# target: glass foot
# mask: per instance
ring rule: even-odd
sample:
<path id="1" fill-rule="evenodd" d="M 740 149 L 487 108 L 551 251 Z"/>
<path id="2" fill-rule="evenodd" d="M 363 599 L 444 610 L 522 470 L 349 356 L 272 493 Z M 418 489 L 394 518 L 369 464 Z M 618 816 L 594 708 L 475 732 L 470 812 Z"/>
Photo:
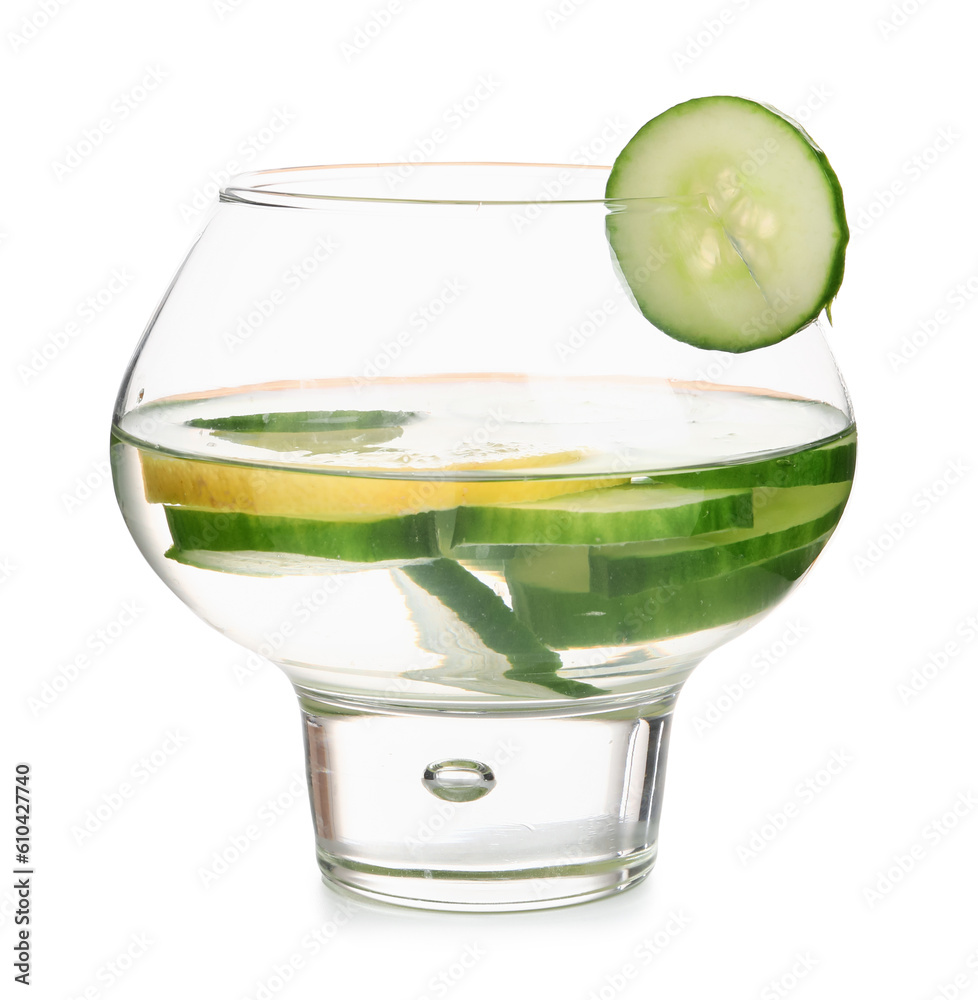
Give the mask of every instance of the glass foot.
<path id="1" fill-rule="evenodd" d="M 419 908 L 476 911 L 538 909 L 587 901 L 630 888 L 648 874 L 655 860 L 670 714 L 648 708 L 575 715 L 483 714 L 381 714 L 302 701 L 310 791 L 321 871 L 329 884 L 371 899 Z"/>

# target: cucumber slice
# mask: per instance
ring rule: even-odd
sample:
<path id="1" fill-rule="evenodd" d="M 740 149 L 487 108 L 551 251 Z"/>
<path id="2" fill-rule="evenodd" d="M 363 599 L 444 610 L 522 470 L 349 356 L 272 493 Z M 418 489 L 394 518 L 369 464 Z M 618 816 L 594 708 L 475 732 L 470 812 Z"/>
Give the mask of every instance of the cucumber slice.
<path id="1" fill-rule="evenodd" d="M 655 475 L 655 481 L 691 488 L 706 489 L 764 487 L 783 488 L 831 483 L 850 483 L 854 475 L 856 452 L 856 430 L 849 430 L 840 437 L 817 448 L 811 448 L 775 458 L 672 474 Z"/>
<path id="2" fill-rule="evenodd" d="M 374 410 L 370 411 L 338 410 L 334 411 L 297 411 L 234 415 L 214 418 L 199 418 L 188 421 L 188 426 L 216 431 L 288 433 L 326 431 L 342 431 L 401 427 L 422 418 L 426 414 L 415 412 Z"/>
<path id="3" fill-rule="evenodd" d="M 623 200 L 607 217 L 607 233 L 617 265 L 642 314 L 671 337 L 707 349 L 741 353 L 777 342 L 807 325 L 829 306 L 841 284 L 848 233 L 840 183 L 824 155 L 800 125 L 773 108 L 736 96 L 698 98 L 673 107 L 645 124 L 617 156 L 607 184 L 606 199 Z"/>
<path id="4" fill-rule="evenodd" d="M 613 487 L 544 500 L 495 506 L 461 507 L 456 518 L 453 545 L 489 544 L 594 545 L 659 538 L 682 537 L 736 526 L 749 527 L 752 523 L 752 493 L 748 490 L 690 490 L 674 486 L 652 483 Z"/>
<path id="5" fill-rule="evenodd" d="M 401 568 L 403 574 L 438 600 L 476 633 L 488 649 L 505 656 L 513 666 L 502 675 L 513 680 L 536 684 L 569 697 L 583 697 L 604 693 L 601 689 L 586 683 L 560 677 L 556 673 L 563 665 L 559 656 L 545 645 L 510 609 L 496 593 L 453 560 L 439 559 L 432 562 Z"/>
<path id="6" fill-rule="evenodd" d="M 439 555 L 435 519 L 430 512 L 372 521 L 320 521 L 311 519 L 256 515 L 239 512 L 222 512 L 182 507 L 165 507 L 166 518 L 175 548 L 183 552 L 198 551 L 286 553 L 358 563 L 429 558 Z"/>
<path id="7" fill-rule="evenodd" d="M 181 549 L 172 545 L 164 554 L 166 558 L 187 566 L 212 571 L 252 577 L 321 576 L 401 568 L 408 563 L 404 560 L 377 561 L 366 563 L 356 563 L 294 553 L 245 550 L 224 551 L 196 549 Z"/>
<path id="8" fill-rule="evenodd" d="M 628 644 L 652 641 L 732 623 L 764 611 L 781 598 L 810 566 L 826 541 L 826 535 L 805 546 L 733 572 L 683 584 L 672 583 L 625 596 L 606 597 L 592 591 L 577 593 L 546 588 L 522 582 L 515 571 L 506 573 L 514 610 L 519 619 L 550 647 L 557 649 Z"/>
<path id="9" fill-rule="evenodd" d="M 755 500 L 753 528 L 728 530 L 684 540 L 666 540 L 589 549 L 589 588 L 608 597 L 632 594 L 651 587 L 685 583 L 728 573 L 806 545 L 822 537 L 827 538 L 837 525 L 849 492 L 848 482 L 760 491 Z"/>
<path id="10" fill-rule="evenodd" d="M 403 429 L 399 427 L 356 430 L 306 431 L 286 432 L 264 432 L 214 431 L 213 436 L 235 444 L 284 453 L 317 455 L 324 454 L 363 453 L 376 450 L 377 446 L 389 443 L 403 435 Z"/>
<path id="11" fill-rule="evenodd" d="M 341 454 L 347 452 L 364 452 L 403 436 L 403 426 L 421 418 L 425 414 L 400 411 L 341 411 L 302 411 L 256 414 L 244 414 L 213 418 L 200 418 L 189 421 L 188 426 L 211 431 L 213 437 L 240 445 L 287 453 L 324 454 Z"/>

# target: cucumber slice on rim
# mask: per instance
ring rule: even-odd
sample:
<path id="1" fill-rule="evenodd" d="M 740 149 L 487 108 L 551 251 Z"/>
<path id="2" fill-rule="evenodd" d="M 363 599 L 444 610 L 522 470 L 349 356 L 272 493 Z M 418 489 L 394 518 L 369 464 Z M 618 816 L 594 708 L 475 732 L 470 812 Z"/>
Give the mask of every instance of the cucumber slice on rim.
<path id="1" fill-rule="evenodd" d="M 607 233 L 617 265 L 641 312 L 668 335 L 699 347 L 737 353 L 776 343 L 807 325 L 829 306 L 841 284 L 848 233 L 840 184 L 826 157 L 801 126 L 773 108 L 743 98 L 722 96 L 699 98 L 674 106 L 642 127 L 616 158 L 606 189 L 606 199 L 624 201 L 607 216 Z"/>

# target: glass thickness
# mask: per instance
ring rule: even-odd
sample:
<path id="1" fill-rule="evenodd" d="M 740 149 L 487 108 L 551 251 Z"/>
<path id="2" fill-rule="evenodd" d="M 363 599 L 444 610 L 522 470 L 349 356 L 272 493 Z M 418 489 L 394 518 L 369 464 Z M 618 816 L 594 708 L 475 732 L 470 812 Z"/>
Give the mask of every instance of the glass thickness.
<path id="1" fill-rule="evenodd" d="M 383 165 L 268 172 L 232 184 L 150 324 L 123 385 L 113 423 L 112 455 L 117 497 L 134 540 L 161 578 L 205 621 L 286 670 L 300 697 L 319 865 L 328 882 L 372 898 L 418 906 L 460 909 L 539 908 L 594 898 L 636 884 L 655 860 L 669 719 L 682 682 L 708 652 L 749 627 L 798 584 L 837 525 L 851 487 L 856 436 L 848 399 L 817 323 L 776 345 L 741 356 L 709 352 L 669 339 L 632 306 L 603 233 L 608 213 L 673 211 L 667 200 L 603 201 L 604 170 L 555 166 L 431 164 L 405 180 Z M 555 184 L 575 197 L 544 201 Z"/>

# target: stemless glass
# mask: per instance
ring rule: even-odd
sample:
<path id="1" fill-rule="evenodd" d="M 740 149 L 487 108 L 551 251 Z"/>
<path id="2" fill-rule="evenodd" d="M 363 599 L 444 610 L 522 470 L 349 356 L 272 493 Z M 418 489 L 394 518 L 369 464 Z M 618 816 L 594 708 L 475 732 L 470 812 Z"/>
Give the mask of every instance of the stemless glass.
<path id="1" fill-rule="evenodd" d="M 683 680 L 707 653 L 748 628 L 797 583 L 833 531 L 849 493 L 855 452 L 850 402 L 817 322 L 779 343 L 740 355 L 702 350 L 666 336 L 639 313 L 618 270 L 605 232 L 609 214 L 682 211 L 669 199 L 603 200 L 608 168 L 557 165 L 435 164 L 314 167 L 267 171 L 234 178 L 157 309 L 126 373 L 113 416 L 112 459 L 118 501 L 137 546 L 165 583 L 205 621 L 286 671 L 300 699 L 319 864 L 326 880 L 364 896 L 413 906 L 470 910 L 541 908 L 592 899 L 636 884 L 654 865 L 670 719 Z M 650 248 L 650 271 L 669 258 L 669 248 Z"/>

